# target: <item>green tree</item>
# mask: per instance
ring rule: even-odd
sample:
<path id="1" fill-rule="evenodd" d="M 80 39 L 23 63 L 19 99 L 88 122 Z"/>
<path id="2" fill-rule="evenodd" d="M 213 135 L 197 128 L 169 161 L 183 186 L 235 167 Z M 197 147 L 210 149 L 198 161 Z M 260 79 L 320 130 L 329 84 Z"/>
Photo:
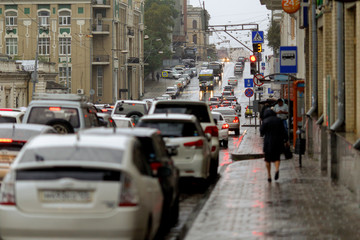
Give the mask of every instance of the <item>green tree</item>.
<path id="1" fill-rule="evenodd" d="M 272 21 L 270 26 L 269 26 L 266 38 L 267 38 L 268 42 L 268 46 L 273 49 L 274 52 L 278 52 L 278 51 L 280 47 L 280 25 L 278 22 L 274 21 Z"/>
<path id="2" fill-rule="evenodd" d="M 160 67 L 164 58 L 170 58 L 172 54 L 170 47 L 171 40 L 169 36 L 172 32 L 172 28 L 174 25 L 174 19 L 178 14 L 174 6 L 174 0 L 145 0 L 145 5 L 144 22 L 146 27 L 145 31 L 145 35 L 150 37 L 145 41 L 144 46 L 144 60 L 146 64 L 145 73 L 147 75 L 152 72 L 152 77 L 154 80 L 154 71 Z"/>

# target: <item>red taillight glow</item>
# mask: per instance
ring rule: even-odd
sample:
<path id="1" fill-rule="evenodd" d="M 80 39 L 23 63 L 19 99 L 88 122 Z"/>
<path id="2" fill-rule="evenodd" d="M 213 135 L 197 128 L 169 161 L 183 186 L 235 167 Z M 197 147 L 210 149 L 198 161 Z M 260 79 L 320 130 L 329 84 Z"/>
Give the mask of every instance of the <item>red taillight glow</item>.
<path id="1" fill-rule="evenodd" d="M 154 163 L 150 163 L 150 166 L 153 171 L 157 171 L 160 166 L 161 168 L 162 164 L 159 162 L 152 162 Z"/>
<path id="2" fill-rule="evenodd" d="M 204 132 L 206 133 L 210 133 L 212 135 L 210 136 L 217 137 L 218 137 L 218 128 L 215 126 L 208 126 L 206 127 Z"/>
<path id="3" fill-rule="evenodd" d="M 229 127 L 230 126 L 226 123 L 222 125 L 222 129 L 228 129 Z"/>
<path id="4" fill-rule="evenodd" d="M 203 145 L 203 140 L 199 139 L 201 140 L 190 142 L 184 143 L 184 146 L 187 147 L 194 147 L 192 146 L 198 147 L 202 147 Z"/>
<path id="5" fill-rule="evenodd" d="M 101 109 L 102 112 L 107 112 L 109 110 L 105 109 Z"/>
<path id="6" fill-rule="evenodd" d="M 14 141 L 12 139 L 8 138 L 0 138 L 0 142 L 3 143 L 11 143 Z"/>
<path id="7" fill-rule="evenodd" d="M 237 117 L 235 117 L 233 121 L 233 123 L 238 123 L 239 122 L 239 118 Z"/>
<path id="8" fill-rule="evenodd" d="M 61 111 L 61 108 L 59 107 L 49 107 L 49 110 L 52 111 Z"/>
<path id="9" fill-rule="evenodd" d="M 0 109 L 0 111 L 13 111 L 13 109 Z"/>

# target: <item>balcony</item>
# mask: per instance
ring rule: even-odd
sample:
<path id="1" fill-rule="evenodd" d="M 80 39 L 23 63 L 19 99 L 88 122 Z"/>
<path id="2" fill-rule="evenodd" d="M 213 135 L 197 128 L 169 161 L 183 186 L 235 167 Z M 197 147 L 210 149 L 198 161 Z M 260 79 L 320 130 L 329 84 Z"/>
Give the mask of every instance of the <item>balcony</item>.
<path id="1" fill-rule="evenodd" d="M 108 24 L 92 24 L 92 34 L 110 34 L 109 29 L 110 31 L 110 25 Z"/>
<path id="2" fill-rule="evenodd" d="M 109 8 L 111 7 L 110 2 L 110 0 L 92 0 L 92 4 L 93 8 Z"/>
<path id="3" fill-rule="evenodd" d="M 108 55 L 94 55 L 92 61 L 92 65 L 109 65 L 110 63 L 110 56 Z"/>
<path id="4" fill-rule="evenodd" d="M 266 8 L 270 10 L 282 10 L 282 1 L 280 0 L 260 0 L 260 2 L 262 5 L 266 5 Z"/>
<path id="5" fill-rule="evenodd" d="M 139 65 L 140 61 L 141 60 L 137 57 L 129 57 L 127 60 L 128 66 L 134 66 Z"/>

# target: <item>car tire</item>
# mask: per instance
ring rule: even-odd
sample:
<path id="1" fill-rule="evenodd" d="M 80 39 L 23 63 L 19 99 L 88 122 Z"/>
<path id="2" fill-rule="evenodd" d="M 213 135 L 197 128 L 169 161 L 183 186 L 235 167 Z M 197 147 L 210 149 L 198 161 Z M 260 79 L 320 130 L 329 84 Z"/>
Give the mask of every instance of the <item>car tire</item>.
<path id="1" fill-rule="evenodd" d="M 71 124 L 67 121 L 62 119 L 54 119 L 47 122 L 46 125 L 51 126 L 60 134 L 65 134 L 74 133 L 74 129 Z"/>
<path id="2" fill-rule="evenodd" d="M 228 140 L 223 140 L 222 144 L 224 148 L 228 148 Z"/>
<path id="3" fill-rule="evenodd" d="M 235 131 L 235 135 L 237 135 L 237 137 L 240 133 L 240 130 L 239 129 L 235 129 L 237 130 L 233 130 Z"/>
<path id="4" fill-rule="evenodd" d="M 131 118 L 134 120 L 135 124 L 138 122 L 139 118 L 143 116 L 144 115 L 140 112 L 136 111 L 131 111 L 133 112 L 130 112 L 124 117 Z"/>
<path id="5" fill-rule="evenodd" d="M 210 168 L 210 172 L 209 176 L 211 180 L 217 179 L 216 178 L 218 174 L 219 158 L 218 156 L 216 159 L 211 161 Z"/>

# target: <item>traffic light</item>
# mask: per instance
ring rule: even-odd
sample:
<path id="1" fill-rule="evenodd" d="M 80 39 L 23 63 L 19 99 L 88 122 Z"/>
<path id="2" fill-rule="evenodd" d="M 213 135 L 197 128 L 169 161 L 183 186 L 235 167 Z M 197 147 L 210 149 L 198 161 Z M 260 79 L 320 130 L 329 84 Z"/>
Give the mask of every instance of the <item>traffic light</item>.
<path id="1" fill-rule="evenodd" d="M 253 46 L 253 52 L 262 52 L 262 47 L 261 43 L 254 43 Z"/>
<path id="2" fill-rule="evenodd" d="M 257 73 L 257 60 L 255 55 L 251 55 L 250 58 L 250 72 L 253 76 L 254 75 Z"/>

